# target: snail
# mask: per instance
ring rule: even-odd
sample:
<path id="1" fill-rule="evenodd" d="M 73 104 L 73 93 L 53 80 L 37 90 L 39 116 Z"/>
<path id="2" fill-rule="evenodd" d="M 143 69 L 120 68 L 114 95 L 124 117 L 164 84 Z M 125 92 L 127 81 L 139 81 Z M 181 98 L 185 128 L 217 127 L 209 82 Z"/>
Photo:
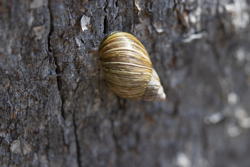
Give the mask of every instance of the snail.
<path id="1" fill-rule="evenodd" d="M 129 33 L 125 32 L 113 32 L 107 36 L 103 39 L 98 50 L 100 60 L 104 78 L 108 87 L 117 95 L 120 97 L 130 99 L 142 99 L 148 101 L 160 100 L 164 100 L 166 97 L 158 75 L 153 67 L 148 53 L 143 45 L 136 37 Z"/>

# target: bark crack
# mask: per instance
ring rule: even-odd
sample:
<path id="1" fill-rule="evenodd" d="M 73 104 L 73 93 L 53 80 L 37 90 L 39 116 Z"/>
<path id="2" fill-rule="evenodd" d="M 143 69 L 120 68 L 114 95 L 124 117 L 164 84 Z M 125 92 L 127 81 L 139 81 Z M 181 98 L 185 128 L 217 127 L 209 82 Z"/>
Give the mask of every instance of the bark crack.
<path id="1" fill-rule="evenodd" d="M 61 118 L 59 121 L 63 127 L 61 128 L 62 132 L 62 136 L 63 144 L 66 145 L 64 134 L 65 134 L 64 129 L 64 122 L 61 122 L 65 120 L 64 107 L 63 109 L 64 104 L 64 100 L 62 88 L 62 83 L 61 72 L 57 57 L 56 57 L 54 52 L 53 49 L 52 44 L 52 40 L 53 36 L 52 35 L 54 31 L 53 20 L 52 7 L 51 5 L 52 1 L 50 0 L 48 0 L 48 5 L 47 5 L 49 16 L 49 21 L 48 26 L 49 24 L 49 30 L 47 38 L 47 45 L 48 49 L 49 61 L 55 65 L 56 79 L 57 89 L 58 89 L 61 102 L 60 109 Z M 48 156 L 48 162 L 50 166 L 49 158 Z M 48 146 L 48 150 L 50 148 L 49 144 Z M 48 140 L 49 142 L 49 138 L 48 136 Z"/>
<path id="2" fill-rule="evenodd" d="M 108 3 L 108 1 L 106 0 L 106 3 L 104 7 L 104 12 L 105 14 L 103 22 L 103 32 L 105 35 L 108 31 L 108 19 L 107 15 L 108 11 L 107 13 Z"/>
<path id="3" fill-rule="evenodd" d="M 61 104 L 60 109 L 63 120 L 65 120 L 66 114 L 65 116 L 64 105 L 65 101 L 63 93 L 63 90 L 62 71 L 59 64 L 58 59 L 55 55 L 52 45 L 52 35 L 54 31 L 53 21 L 53 17 L 51 3 L 53 1 L 49 0 L 48 1 L 48 7 L 50 19 L 49 21 L 49 25 L 48 42 L 48 49 L 50 57 L 55 66 L 56 78 L 57 82 L 57 86 L 59 93 L 61 101 Z M 75 114 L 73 112 L 73 117 L 72 121 L 73 125 L 73 131 L 75 139 L 74 143 L 76 148 L 76 162 L 78 167 L 81 167 L 81 160 L 80 147 L 77 132 L 77 127 L 75 118 Z M 65 145 L 65 142 L 64 135 L 63 136 L 63 141 Z M 64 132 L 64 128 L 62 128 L 62 133 L 65 134 Z"/>
<path id="4" fill-rule="evenodd" d="M 48 0 L 49 19 L 49 25 L 48 42 L 48 50 L 50 57 L 54 63 L 55 65 L 56 78 L 57 82 L 57 86 L 59 93 L 61 101 L 61 114 L 64 120 L 65 120 L 64 107 L 63 109 L 64 104 L 64 100 L 62 88 L 62 81 L 61 72 L 57 57 L 54 54 L 53 49 L 51 45 L 52 41 L 51 42 L 52 36 L 53 31 L 54 33 L 53 18 L 51 6 L 51 0 Z"/>
<path id="5" fill-rule="evenodd" d="M 76 153 L 78 155 L 76 156 L 78 167 L 81 167 L 81 157 L 80 146 L 77 133 L 77 127 L 75 117 L 75 113 L 73 113 L 73 126 L 74 130 L 73 130 L 75 138 Z"/>

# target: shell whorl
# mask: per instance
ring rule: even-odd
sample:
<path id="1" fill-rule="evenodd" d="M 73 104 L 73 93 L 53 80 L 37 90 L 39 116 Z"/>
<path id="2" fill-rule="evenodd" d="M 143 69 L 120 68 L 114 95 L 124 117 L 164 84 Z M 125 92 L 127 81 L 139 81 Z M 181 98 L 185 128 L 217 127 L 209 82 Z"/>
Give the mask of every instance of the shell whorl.
<path id="1" fill-rule="evenodd" d="M 154 68 L 153 70 L 151 80 L 149 82 L 147 86 L 147 88 L 144 93 L 143 99 L 148 101 L 159 100 L 165 100 L 166 98 L 166 96 L 163 89 L 162 85 L 161 85 L 159 77 Z"/>
<path id="2" fill-rule="evenodd" d="M 99 50 L 100 61 L 102 66 L 103 75 L 108 86 L 114 93 L 121 97 L 126 98 L 141 99 L 150 100 L 163 99 L 165 95 L 158 76 L 154 69 L 153 69 L 151 61 L 145 48 L 141 42 L 137 38 L 131 34 L 124 32 L 114 32 L 104 38 L 100 45 Z M 161 93 L 161 95 L 158 94 Z"/>

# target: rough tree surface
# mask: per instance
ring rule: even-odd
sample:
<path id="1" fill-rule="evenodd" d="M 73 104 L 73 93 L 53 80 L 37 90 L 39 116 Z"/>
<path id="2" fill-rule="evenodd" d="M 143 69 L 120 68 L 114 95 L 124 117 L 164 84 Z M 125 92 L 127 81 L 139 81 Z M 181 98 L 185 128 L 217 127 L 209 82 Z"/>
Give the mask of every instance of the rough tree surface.
<path id="1" fill-rule="evenodd" d="M 0 0 L 0 7 L 0 167 L 132 167 L 249 167 L 250 161 L 250 101 L 250 0 L 106 0 Z M 158 72 L 168 97 L 166 102 L 146 102 L 120 99 L 107 89 L 100 75 L 97 55 L 93 54 L 93 50 L 97 48 L 102 38 L 113 30 L 118 30 L 130 32 L 136 35 L 146 47 L 149 52 L 155 68 Z"/>

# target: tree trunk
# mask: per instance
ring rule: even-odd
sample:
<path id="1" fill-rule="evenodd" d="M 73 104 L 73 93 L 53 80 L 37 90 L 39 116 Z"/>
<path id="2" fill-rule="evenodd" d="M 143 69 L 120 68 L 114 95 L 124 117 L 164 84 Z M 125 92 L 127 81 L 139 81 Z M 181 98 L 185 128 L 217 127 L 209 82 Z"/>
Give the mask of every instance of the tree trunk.
<path id="1" fill-rule="evenodd" d="M 249 155 L 250 151 L 250 102 L 250 19 L 249 0 L 145 0 L 71 0 L 0 0 L 0 143 L 0 167 L 26 167 L 30 166 L 49 167 L 192 167 L 233 167 L 237 166 L 248 167 L 250 163 Z M 122 99 L 114 95 L 106 86 L 100 74 L 98 56 L 92 52 L 98 47 L 103 37 L 113 31 L 122 31 L 131 32 L 140 39 L 147 49 L 158 73 L 167 95 L 167 100 L 163 102 L 149 102 Z"/>

